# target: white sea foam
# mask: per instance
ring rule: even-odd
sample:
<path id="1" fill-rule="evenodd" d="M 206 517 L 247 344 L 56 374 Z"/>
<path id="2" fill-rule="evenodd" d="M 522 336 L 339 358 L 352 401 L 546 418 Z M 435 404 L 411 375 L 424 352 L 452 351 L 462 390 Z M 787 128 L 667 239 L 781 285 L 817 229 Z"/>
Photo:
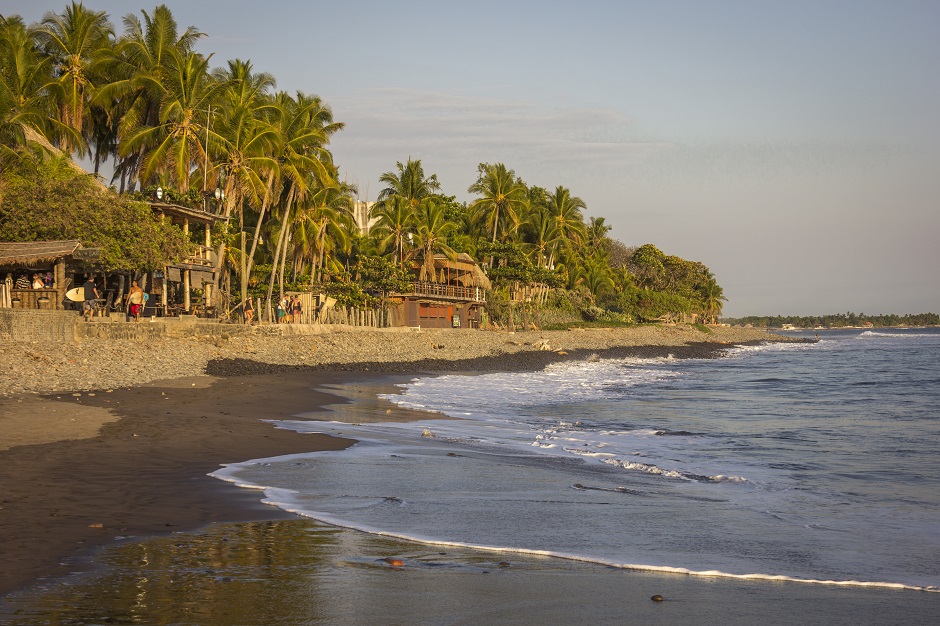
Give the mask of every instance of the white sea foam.
<path id="1" fill-rule="evenodd" d="M 510 545 L 495 545 L 473 542 L 442 539 L 428 534 L 390 531 L 380 526 L 353 521 L 345 516 L 309 508 L 299 500 L 297 491 L 289 489 L 266 486 L 245 481 L 237 478 L 239 471 L 266 464 L 267 460 L 228 465 L 209 475 L 244 487 L 265 491 L 263 502 L 289 512 L 336 526 L 389 538 L 447 548 L 463 548 L 491 552 L 559 558 L 628 570 L 678 574 L 700 577 L 758 580 L 820 585 L 940 592 L 940 587 L 929 585 L 916 585 L 878 581 L 825 579 L 761 573 L 750 573 L 742 574 L 713 569 L 696 570 L 685 567 L 646 563 L 635 563 L 596 557 L 558 550 L 527 548 Z M 289 455 L 268 461 L 287 461 L 304 459 L 307 455 Z"/>

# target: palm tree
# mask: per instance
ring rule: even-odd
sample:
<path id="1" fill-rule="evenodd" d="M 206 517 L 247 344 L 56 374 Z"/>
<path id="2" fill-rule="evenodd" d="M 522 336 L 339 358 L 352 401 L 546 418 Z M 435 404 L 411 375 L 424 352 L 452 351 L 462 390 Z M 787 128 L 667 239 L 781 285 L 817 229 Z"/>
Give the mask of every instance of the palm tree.
<path id="1" fill-rule="evenodd" d="M 723 301 L 728 301 L 723 293 L 723 289 L 717 282 L 714 277 L 709 274 L 706 281 L 699 289 L 702 298 L 705 317 L 715 323 L 722 313 L 723 307 Z"/>
<path id="2" fill-rule="evenodd" d="M 447 245 L 447 236 L 456 229 L 456 224 L 446 218 L 445 207 L 439 198 L 429 197 L 420 203 L 416 212 L 414 221 L 416 228 L 415 240 L 422 254 L 422 266 L 420 271 L 419 280 L 438 283 L 435 272 L 434 257 L 437 252 L 442 252 L 453 260 L 456 256 L 456 252 Z"/>
<path id="3" fill-rule="evenodd" d="M 274 98 L 277 109 L 276 146 L 281 184 L 281 225 L 274 257 L 274 267 L 269 278 L 267 301 L 271 302 L 277 265 L 282 265 L 286 256 L 292 212 L 295 203 L 304 201 L 312 187 L 321 188 L 335 185 L 336 169 L 332 162 L 332 156 L 326 147 L 332 134 L 343 128 L 343 124 L 333 121 L 331 109 L 318 98 L 298 92 L 296 100 L 285 93 L 280 93 Z"/>
<path id="4" fill-rule="evenodd" d="M 394 247 L 394 255 L 399 266 L 403 266 L 404 259 L 403 248 L 404 237 L 408 234 L 414 220 L 415 211 L 408 198 L 401 195 L 392 195 L 385 199 L 382 204 L 373 207 L 373 215 L 377 220 L 371 231 L 379 238 L 379 248 L 385 250 Z"/>
<path id="5" fill-rule="evenodd" d="M 335 249 L 347 250 L 349 245 L 350 224 L 354 222 L 352 212 L 352 189 L 344 184 L 318 189 L 309 198 L 295 220 L 295 250 L 294 255 L 295 267 L 299 267 L 304 261 L 309 261 L 311 266 L 311 284 L 322 281 L 324 270 L 330 265 L 329 261 Z"/>
<path id="6" fill-rule="evenodd" d="M 141 154 L 140 178 L 145 181 L 154 179 L 159 173 L 168 173 L 172 181 L 182 193 L 189 191 L 191 173 L 194 167 L 203 167 L 203 179 L 210 175 L 207 149 L 210 142 L 222 143 L 221 137 L 212 130 L 209 115 L 219 93 L 226 85 L 210 79 L 208 72 L 208 58 L 193 52 L 181 52 L 171 47 L 168 55 L 167 74 L 158 123 L 152 126 L 144 126 L 129 135 L 120 147 L 123 154 Z"/>
<path id="7" fill-rule="evenodd" d="M 18 15 L 8 18 L 0 16 L 0 160 L 18 159 L 24 150 L 39 150 L 51 153 L 58 152 L 49 140 L 58 134 L 75 133 L 58 121 L 49 91 L 52 69 L 52 60 L 39 54 L 32 35 Z"/>
<path id="8" fill-rule="evenodd" d="M 411 206 L 415 207 L 422 200 L 441 189 L 436 174 L 426 177 L 420 160 L 413 160 L 409 157 L 405 166 L 400 162 L 396 162 L 397 174 L 391 171 L 383 173 L 379 178 L 380 182 L 388 185 L 379 193 L 377 206 L 381 206 L 385 200 L 393 196 L 400 196 L 406 198 Z"/>
<path id="9" fill-rule="evenodd" d="M 143 21 L 134 15 L 128 15 L 123 18 L 124 32 L 107 63 L 107 70 L 111 78 L 108 84 L 100 86 L 93 103 L 108 110 L 112 120 L 119 119 L 118 134 L 122 141 L 143 129 L 157 127 L 161 122 L 162 105 L 170 78 L 173 54 L 184 55 L 193 51 L 195 44 L 205 34 L 190 26 L 181 35 L 171 10 L 164 5 L 158 5 L 151 14 L 141 10 Z M 115 170 L 115 178 L 120 177 L 122 190 L 126 187 L 132 189 L 136 186 L 138 172 L 145 150 L 144 146 L 132 151 L 123 146 L 118 156 L 120 160 Z"/>
<path id="10" fill-rule="evenodd" d="M 53 60 L 55 78 L 50 85 L 58 104 L 58 118 L 60 123 L 76 132 L 61 135 L 58 143 L 66 153 L 76 153 L 80 156 L 87 154 L 90 131 L 90 109 L 89 104 L 95 93 L 106 58 L 112 47 L 113 30 L 104 11 L 92 11 L 73 1 L 62 14 L 47 12 L 35 32 L 36 39 L 45 54 Z"/>
<path id="11" fill-rule="evenodd" d="M 479 176 L 477 181 L 469 187 L 468 192 L 477 194 L 481 196 L 470 205 L 471 210 L 481 216 L 487 228 L 492 231 L 492 243 L 496 242 L 501 229 L 505 237 L 507 231 L 514 233 L 520 222 L 519 214 L 527 207 L 526 185 L 516 177 L 514 171 L 506 168 L 504 164 L 500 163 L 495 165 L 480 164 L 479 169 Z"/>
<path id="12" fill-rule="evenodd" d="M 583 200 L 578 197 L 572 197 L 569 190 L 562 186 L 558 186 L 554 193 L 548 195 L 547 201 L 548 211 L 554 224 L 554 233 L 556 237 L 556 241 L 566 252 L 584 243 L 586 233 L 581 211 L 587 208 Z M 557 246 L 553 246 L 549 264 L 551 265 L 557 252 Z"/>
<path id="13" fill-rule="evenodd" d="M 223 213 L 226 218 L 234 211 L 238 212 L 239 226 L 243 226 L 243 206 L 246 201 L 257 204 L 266 189 L 265 177 L 277 170 L 277 162 L 272 153 L 277 136 L 274 128 L 265 114 L 274 108 L 267 93 L 274 85 L 274 77 L 266 73 L 253 74 L 251 63 L 239 60 L 228 61 L 228 70 L 218 69 L 213 72 L 213 80 L 226 86 L 220 95 L 219 114 L 215 121 L 215 127 L 222 140 L 221 144 L 212 144 L 216 165 L 224 176 L 226 202 Z"/>

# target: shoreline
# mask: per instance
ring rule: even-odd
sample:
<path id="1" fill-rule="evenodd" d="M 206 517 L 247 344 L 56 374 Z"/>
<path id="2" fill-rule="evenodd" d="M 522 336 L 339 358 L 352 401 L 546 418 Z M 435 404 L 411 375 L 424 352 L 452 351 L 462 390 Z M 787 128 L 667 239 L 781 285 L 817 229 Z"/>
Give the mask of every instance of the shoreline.
<path id="1" fill-rule="evenodd" d="M 249 346 L 235 359 L 228 355 L 206 361 L 202 375 L 149 382 L 138 386 L 43 394 L 18 394 L 0 398 L 0 539 L 5 548 L 4 564 L 0 568 L 0 596 L 72 572 L 76 558 L 92 557 L 103 546 L 201 528 L 217 522 L 279 520 L 294 516 L 262 503 L 255 493 L 207 476 L 225 463 L 304 452 L 345 448 L 354 442 L 323 435 L 305 435 L 278 429 L 263 420 L 316 419 L 316 412 L 342 410 L 354 401 L 329 392 L 329 386 L 393 382 L 400 375 L 429 375 L 439 372 L 515 371 L 540 369 L 559 360 L 578 360 L 595 355 L 602 358 L 647 357 L 712 358 L 733 345 L 731 341 L 686 341 L 709 336 L 683 329 L 640 333 L 634 338 L 626 331 L 572 333 L 558 338 L 551 333 L 485 334 L 487 355 L 457 348 L 455 335 L 443 335 L 450 347 L 440 341 L 427 358 L 397 359 L 416 355 L 406 348 L 383 361 L 365 359 L 375 355 L 375 336 L 359 333 L 343 333 L 342 349 L 358 343 L 361 350 L 348 352 L 346 362 L 305 362 L 261 357 Z M 378 408 L 374 397 L 365 410 L 379 411 L 379 419 L 417 419 L 415 415 L 385 404 Z M 740 343 L 794 339 L 750 331 Z M 193 343 L 179 340 L 166 349 L 188 348 Z M 433 344 L 423 332 L 416 342 Z M 30 345 L 31 356 L 42 349 Z"/>

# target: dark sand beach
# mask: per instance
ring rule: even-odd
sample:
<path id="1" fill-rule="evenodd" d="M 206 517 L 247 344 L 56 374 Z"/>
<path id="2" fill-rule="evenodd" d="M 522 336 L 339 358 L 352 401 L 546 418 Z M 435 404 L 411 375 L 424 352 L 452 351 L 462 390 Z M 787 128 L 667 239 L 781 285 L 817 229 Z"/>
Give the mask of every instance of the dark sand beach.
<path id="1" fill-rule="evenodd" d="M 642 623 L 929 623 L 940 607 L 937 594 L 800 584 L 701 578 L 628 571 L 556 559 L 409 544 L 304 520 L 259 502 L 260 494 L 206 476 L 221 464 L 294 453 L 344 448 L 351 440 L 280 430 L 265 421 L 296 417 L 356 422 L 420 417 L 379 400 L 375 395 L 423 368 L 396 364 L 397 373 L 375 373 L 376 364 L 351 364 L 344 370 L 240 360 L 211 361 L 206 375 L 93 392 L 0 397 L 0 481 L 0 621 L 5 623 L 76 622 L 234 624 L 297 623 L 433 623 L 622 621 Z M 534 351 L 452 362 L 450 368 L 466 372 L 539 367 L 557 353 Z M 677 354 L 676 346 L 611 347 L 611 354 Z M 681 356 L 707 356 L 723 346 L 715 342 L 677 349 Z M 653 594 L 663 594 L 665 603 L 652 602 Z"/>

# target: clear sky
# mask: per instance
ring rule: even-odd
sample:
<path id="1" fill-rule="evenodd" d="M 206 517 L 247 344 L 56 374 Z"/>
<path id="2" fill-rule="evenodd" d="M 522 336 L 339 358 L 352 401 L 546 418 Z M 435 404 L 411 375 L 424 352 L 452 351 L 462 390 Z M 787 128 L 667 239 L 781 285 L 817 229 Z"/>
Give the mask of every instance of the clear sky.
<path id="1" fill-rule="evenodd" d="M 380 189 L 378 176 L 409 157 L 420 158 L 427 174 L 437 173 L 445 192 L 465 201 L 479 162 L 504 162 L 528 183 L 550 188 L 563 184 L 588 204 L 587 215 L 606 217 L 614 237 L 629 245 L 655 244 L 666 253 L 706 263 L 726 291 L 725 315 L 940 312 L 940 2 L 897 0 L 582 2 L 419 2 L 172 0 L 166 2 L 183 28 L 193 24 L 208 35 L 199 46 L 218 66 L 233 58 L 251 59 L 256 69 L 274 74 L 280 89 L 320 95 L 347 126 L 334 137 L 332 150 L 344 176 L 358 185 L 361 199 L 373 200 Z M 63 11 L 66 2 L 4 0 L 0 13 L 35 21 L 47 10 Z M 157 6 L 116 0 L 88 0 L 86 6 L 108 12 L 119 31 L 121 16 Z"/>

